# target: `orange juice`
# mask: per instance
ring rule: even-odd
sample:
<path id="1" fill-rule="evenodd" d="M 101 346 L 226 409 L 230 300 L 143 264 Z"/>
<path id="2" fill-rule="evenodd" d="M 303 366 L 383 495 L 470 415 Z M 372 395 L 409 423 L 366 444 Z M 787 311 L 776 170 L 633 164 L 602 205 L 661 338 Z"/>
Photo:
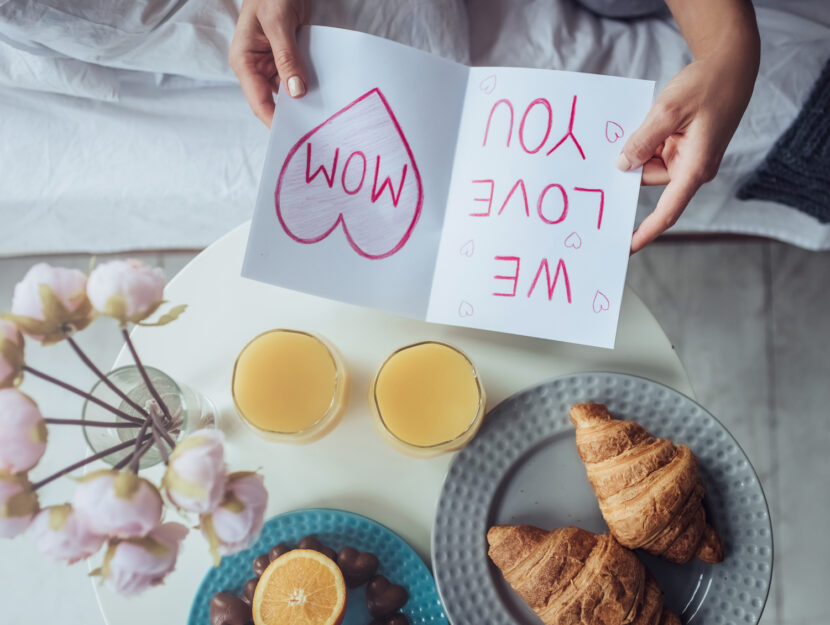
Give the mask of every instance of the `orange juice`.
<path id="1" fill-rule="evenodd" d="M 245 421 L 259 434 L 266 438 L 288 442 L 310 442 L 319 438 L 330 430 L 338 422 L 344 404 L 347 381 L 345 367 L 337 350 L 321 337 L 301 331 L 279 329 L 266 332 L 256 337 L 245 346 L 237 359 L 232 380 L 232 393 L 237 409 Z"/>
<path id="2" fill-rule="evenodd" d="M 424 342 L 402 348 L 391 355 L 383 364 L 370 389 L 370 401 L 380 433 L 390 444 L 407 454 L 419 457 L 430 457 L 462 447 L 476 434 L 482 418 L 485 404 L 485 394 L 474 366 L 466 355 L 451 346 L 436 342 Z"/>

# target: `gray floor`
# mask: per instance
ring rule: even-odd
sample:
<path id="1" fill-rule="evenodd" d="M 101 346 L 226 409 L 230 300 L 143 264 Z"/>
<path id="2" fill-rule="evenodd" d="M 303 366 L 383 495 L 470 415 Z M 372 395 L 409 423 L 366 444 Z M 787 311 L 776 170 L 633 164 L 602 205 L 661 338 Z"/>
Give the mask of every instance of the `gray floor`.
<path id="1" fill-rule="evenodd" d="M 776 558 L 772 590 L 762 625 L 810 625 L 827 622 L 824 592 L 830 576 L 830 541 L 825 534 L 822 519 L 830 513 L 828 450 L 830 446 L 830 386 L 826 365 L 830 344 L 830 289 L 830 253 L 810 253 L 768 241 L 680 242 L 658 243 L 632 258 L 628 281 L 647 303 L 675 345 L 687 369 L 699 400 L 724 422 L 744 448 L 758 472 L 767 494 L 773 520 Z M 10 622 L 91 625 L 102 623 L 82 564 L 69 568 L 52 566 L 24 539 L 0 544 L 0 598 Z M 61 345 L 49 348 L 31 347 L 27 355 L 31 365 L 59 372 L 81 386 L 91 386 L 92 378 L 74 364 L 74 356 Z M 82 337 L 98 363 L 112 362 L 119 345 L 117 333 L 100 323 Z M 54 416 L 77 414 L 81 405 L 29 379 L 23 388 L 38 398 L 44 411 Z M 13 285 L 35 258 L 0 260 L 0 309 L 7 308 Z M 61 432 L 61 448 L 50 448 L 38 472 L 57 468 L 75 458 L 84 443 L 76 436 Z M 183 266 L 193 253 L 146 254 L 146 260 L 164 266 L 170 276 Z M 50 601 L 22 602 L 13 598 L 31 596 L 33 588 L 48 589 Z M 87 257 L 50 257 L 48 262 L 87 267 Z M 44 499 L 56 498 L 55 491 L 45 490 Z M 14 568 L 4 563 L 18 561 Z"/>

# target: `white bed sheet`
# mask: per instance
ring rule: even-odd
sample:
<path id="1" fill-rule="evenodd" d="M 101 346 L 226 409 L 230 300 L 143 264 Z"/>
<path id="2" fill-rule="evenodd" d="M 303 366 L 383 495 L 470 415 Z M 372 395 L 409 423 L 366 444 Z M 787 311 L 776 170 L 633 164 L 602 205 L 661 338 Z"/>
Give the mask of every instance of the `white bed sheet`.
<path id="1" fill-rule="evenodd" d="M 200 82 L 181 77 L 118 69 L 115 95 L 99 100 L 0 86 L 0 255 L 77 251 L 105 252 L 137 249 L 202 247 L 251 215 L 267 140 L 267 130 L 252 116 L 238 86 L 225 82 Z M 599 18 L 565 0 L 472 0 L 467 3 L 469 30 L 462 6 L 455 0 L 435 0 L 407 10 L 370 11 L 358 0 L 331 4 L 315 22 L 350 26 L 394 39 L 464 61 L 468 42 L 474 64 L 550 67 L 643 77 L 665 82 L 689 58 L 681 37 L 669 17 L 623 23 Z M 830 228 L 791 208 L 767 202 L 735 200 L 735 189 L 794 118 L 830 51 L 830 11 L 826 2 L 795 1 L 757 7 L 764 45 L 761 73 L 750 108 L 724 160 L 720 175 L 699 193 L 673 232 L 733 232 L 773 237 L 811 249 L 830 248 Z M 641 194 L 640 216 L 653 207 L 660 189 L 647 189 Z"/>

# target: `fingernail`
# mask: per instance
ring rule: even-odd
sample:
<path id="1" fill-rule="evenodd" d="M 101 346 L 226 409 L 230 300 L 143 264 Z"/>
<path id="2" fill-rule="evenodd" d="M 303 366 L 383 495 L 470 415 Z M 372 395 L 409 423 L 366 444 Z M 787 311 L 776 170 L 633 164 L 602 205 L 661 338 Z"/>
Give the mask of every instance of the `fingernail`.
<path id="1" fill-rule="evenodd" d="M 616 166 L 619 170 L 624 171 L 628 171 L 632 169 L 632 165 L 624 153 L 620 153 L 616 161 Z"/>
<path id="2" fill-rule="evenodd" d="M 287 80 L 287 87 L 290 95 L 295 98 L 304 95 L 306 90 L 303 81 L 297 76 L 293 76 Z"/>

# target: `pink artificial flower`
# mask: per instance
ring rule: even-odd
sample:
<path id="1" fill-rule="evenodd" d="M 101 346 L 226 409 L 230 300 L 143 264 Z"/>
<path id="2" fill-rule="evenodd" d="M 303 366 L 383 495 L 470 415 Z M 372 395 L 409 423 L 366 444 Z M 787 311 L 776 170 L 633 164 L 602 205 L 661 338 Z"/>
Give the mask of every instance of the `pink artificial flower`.
<path id="1" fill-rule="evenodd" d="M 87 558 L 98 551 L 107 537 L 93 533 L 79 517 L 70 504 L 63 504 L 44 508 L 36 515 L 29 528 L 29 534 L 35 540 L 37 547 L 43 554 L 58 560 L 65 560 L 70 564 Z"/>
<path id="2" fill-rule="evenodd" d="M 129 259 L 127 260 L 114 260 L 100 265 L 91 272 L 87 286 L 87 294 L 94 308 L 100 313 L 114 318 L 124 324 L 128 322 L 137 323 L 152 315 L 163 301 L 163 292 L 166 280 L 162 269 L 151 267 L 139 260 Z"/>
<path id="3" fill-rule="evenodd" d="M 35 402 L 25 394 L 14 388 L 0 389 L 0 471 L 19 473 L 27 471 L 36 465 L 45 452 L 47 439 L 47 431 L 45 422 Z"/>
<path id="4" fill-rule="evenodd" d="M 203 429 L 195 432 L 177 445 L 170 456 L 168 465 L 162 483 L 171 502 L 181 509 L 200 514 L 211 513 L 224 499 L 227 475 L 224 459 L 224 435 L 219 430 Z"/>
<path id="5" fill-rule="evenodd" d="M 262 476 L 254 472 L 240 472 L 229 475 L 224 500 L 213 512 L 200 517 L 202 531 L 210 543 L 211 551 L 217 566 L 221 556 L 235 553 L 251 545 L 258 537 L 263 525 L 268 496 Z"/>
<path id="6" fill-rule="evenodd" d="M 21 330 L 34 339 L 49 344 L 64 339 L 66 331 L 83 330 L 93 319 L 92 307 L 86 295 L 86 285 L 87 279 L 84 273 L 78 270 L 51 266 L 45 263 L 38 263 L 30 268 L 24 277 L 14 288 L 11 313 L 5 316 L 14 322 Z"/>
<path id="7" fill-rule="evenodd" d="M 23 532 L 29 525 L 38 510 L 38 501 L 36 493 L 32 492 L 30 483 L 24 475 L 16 475 L 0 472 L 0 538 L 12 538 Z"/>
<path id="8" fill-rule="evenodd" d="M 19 380 L 24 362 L 24 340 L 22 335 L 15 324 L 0 318 L 0 389 L 14 386 Z"/>
<path id="9" fill-rule="evenodd" d="M 91 532 L 118 538 L 145 537 L 160 521 L 162 513 L 162 499 L 156 487 L 148 481 L 127 470 L 118 471 L 107 469 L 102 469 L 91 473 L 79 479 L 73 498 L 72 504 L 81 521 L 85 523 Z"/>
<path id="10" fill-rule="evenodd" d="M 109 541 L 104 561 L 100 569 L 94 573 L 100 574 L 106 586 L 123 595 L 136 595 L 150 587 L 161 584 L 166 576 L 174 570 L 181 542 L 188 532 L 186 527 L 178 523 L 166 523 L 157 527 L 142 538 L 132 538 L 123 540 L 113 539 Z"/>

